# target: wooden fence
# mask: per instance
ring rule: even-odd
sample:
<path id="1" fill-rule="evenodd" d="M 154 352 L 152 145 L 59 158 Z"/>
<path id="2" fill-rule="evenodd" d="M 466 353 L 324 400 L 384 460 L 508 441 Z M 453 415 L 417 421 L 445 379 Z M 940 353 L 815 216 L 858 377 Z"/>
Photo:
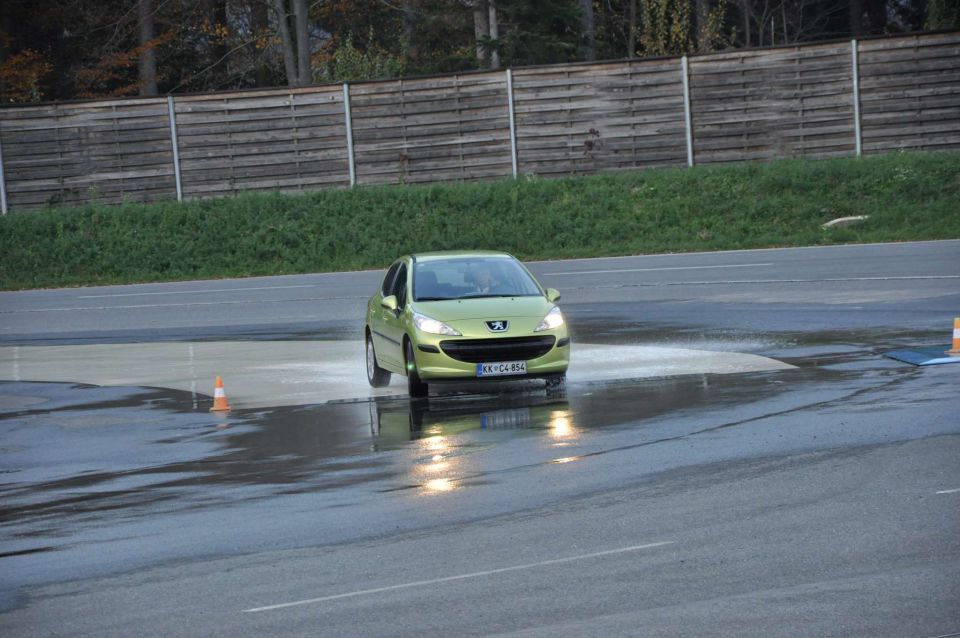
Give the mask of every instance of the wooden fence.
<path id="1" fill-rule="evenodd" d="M 798 157 L 832 157 L 906 149 L 960 149 L 960 31 L 669 58 L 553 66 L 330 86 L 0 108 L 0 181 L 3 212 L 90 201 L 111 202 L 218 196 L 253 190 L 297 191 L 350 185 L 491 179 L 528 174 L 549 175 L 584 174 L 598 171 Z"/>

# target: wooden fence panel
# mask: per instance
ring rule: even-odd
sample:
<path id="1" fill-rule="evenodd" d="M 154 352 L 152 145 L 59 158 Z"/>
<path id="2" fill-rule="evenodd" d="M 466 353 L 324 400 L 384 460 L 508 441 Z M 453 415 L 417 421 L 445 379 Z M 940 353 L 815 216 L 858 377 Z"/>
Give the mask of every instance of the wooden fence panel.
<path id="1" fill-rule="evenodd" d="M 960 149 L 960 32 L 927 36 L 915 36 L 861 42 L 859 49 L 861 120 L 864 153 L 874 153 L 906 148 L 932 150 Z"/>
<path id="2" fill-rule="evenodd" d="M 768 160 L 783 157 L 802 156 L 814 158 L 853 154 L 855 150 L 851 46 L 843 43 L 799 46 L 794 48 L 724 53 L 697 57 L 690 59 L 690 79 L 695 163 L 700 164 L 718 162 Z"/>
<path id="3" fill-rule="evenodd" d="M 681 59 L 671 58 L 526 68 L 513 71 L 518 173 L 556 175 L 687 164 Z M 825 157 L 855 153 L 854 93 L 851 43 L 843 42 L 720 53 L 693 57 L 688 61 L 695 164 L 769 159 L 792 156 Z M 9 209 L 22 211 L 62 203 L 145 201 L 176 196 L 168 104 L 165 98 L 129 98 L 80 103 L 0 107 L 0 139 Z M 297 191 L 350 184 L 346 116 L 341 85 L 180 96 L 174 100 L 183 191 L 185 198 L 235 194 L 247 190 Z M 358 184 L 437 182 L 500 178 L 513 174 L 506 72 L 499 71 L 352 84 L 350 90 L 356 175 Z M 858 44 L 858 69 L 863 153 L 874 153 L 903 148 L 960 149 L 960 32 L 871 39 Z"/>
<path id="4" fill-rule="evenodd" d="M 89 104 L 85 103 L 16 107 L 0 110 L 0 134 L 9 207 L 13 210 L 37 208 L 49 205 L 77 204 L 92 200 L 100 202 L 147 201 L 176 196 L 166 99 L 151 100 L 114 100 Z"/>
<path id="5" fill-rule="evenodd" d="M 551 175 L 686 164 L 686 155 L 682 79 L 679 59 L 667 60 L 640 60 L 569 67 L 548 67 L 515 70 L 513 82 L 518 154 L 518 172 Z"/>
<path id="6" fill-rule="evenodd" d="M 350 86 L 357 182 L 361 184 L 406 183 L 471 180 L 509 176 L 512 171 L 505 72 L 498 72 L 355 84 Z"/>
<path id="7" fill-rule="evenodd" d="M 299 191 L 320 186 L 343 186 L 349 184 L 342 88 L 326 86 L 309 88 L 195 96 L 176 99 L 177 130 L 184 197 L 221 196 L 251 190 Z"/>

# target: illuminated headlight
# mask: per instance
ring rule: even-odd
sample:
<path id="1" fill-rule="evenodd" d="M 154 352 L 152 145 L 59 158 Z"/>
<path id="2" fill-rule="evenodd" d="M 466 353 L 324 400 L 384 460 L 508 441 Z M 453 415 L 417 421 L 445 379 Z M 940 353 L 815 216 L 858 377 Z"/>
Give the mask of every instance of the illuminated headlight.
<path id="1" fill-rule="evenodd" d="M 432 334 L 452 336 L 461 336 L 461 333 L 445 323 L 418 313 L 413 313 L 413 320 L 417 328 L 424 332 Z"/>
<path id="2" fill-rule="evenodd" d="M 559 307 L 554 307 L 544 318 L 535 331 L 540 331 L 558 328 L 564 324 L 564 320 L 560 311 Z"/>

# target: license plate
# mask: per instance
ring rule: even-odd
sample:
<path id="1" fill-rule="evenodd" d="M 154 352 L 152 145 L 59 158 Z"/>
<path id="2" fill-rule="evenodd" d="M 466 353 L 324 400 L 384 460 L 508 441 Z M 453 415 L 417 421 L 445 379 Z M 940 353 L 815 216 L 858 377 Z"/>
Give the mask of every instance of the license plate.
<path id="1" fill-rule="evenodd" d="M 478 363 L 476 369 L 477 378 L 478 377 L 517 375 L 527 374 L 526 361 L 512 361 L 513 362 Z"/>

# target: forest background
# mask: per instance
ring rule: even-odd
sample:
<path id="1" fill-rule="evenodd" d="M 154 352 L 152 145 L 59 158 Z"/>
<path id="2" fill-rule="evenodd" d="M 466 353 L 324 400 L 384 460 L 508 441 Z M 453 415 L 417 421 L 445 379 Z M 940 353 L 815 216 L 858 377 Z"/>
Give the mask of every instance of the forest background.
<path id="1" fill-rule="evenodd" d="M 505 67 L 702 52 L 960 27 L 960 0 L 5 0 L 0 11 L 0 104 L 143 95 L 154 95 L 367 80 Z"/>

